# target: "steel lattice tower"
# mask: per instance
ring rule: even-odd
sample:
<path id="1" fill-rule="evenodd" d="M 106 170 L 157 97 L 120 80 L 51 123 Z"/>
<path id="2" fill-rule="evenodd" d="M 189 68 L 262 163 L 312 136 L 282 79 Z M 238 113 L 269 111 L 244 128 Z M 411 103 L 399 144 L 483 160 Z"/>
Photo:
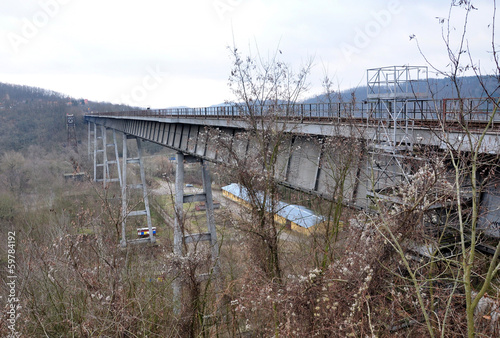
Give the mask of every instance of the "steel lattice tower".
<path id="1" fill-rule="evenodd" d="M 429 100 L 428 83 L 428 71 L 426 66 L 391 66 L 367 70 L 367 102 L 370 113 L 370 121 L 376 121 L 376 130 L 369 145 L 368 168 L 371 172 L 371 178 L 368 183 L 368 193 L 371 197 L 386 198 L 391 195 L 396 186 L 408 181 L 409 170 L 408 165 L 409 155 L 413 149 L 414 138 L 413 131 L 415 115 L 415 109 L 410 109 L 411 106 Z"/>

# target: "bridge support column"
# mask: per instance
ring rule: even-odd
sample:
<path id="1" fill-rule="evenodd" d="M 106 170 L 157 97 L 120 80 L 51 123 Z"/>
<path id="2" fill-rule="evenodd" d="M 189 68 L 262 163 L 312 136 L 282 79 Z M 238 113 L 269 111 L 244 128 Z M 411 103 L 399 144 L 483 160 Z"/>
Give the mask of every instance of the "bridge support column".
<path id="1" fill-rule="evenodd" d="M 174 229 L 174 248 L 173 248 L 175 256 L 180 257 L 182 256 L 183 232 L 183 213 L 184 181 L 184 155 L 182 152 L 178 152 L 176 158 L 177 164 L 176 168 L 175 187 L 175 204 L 174 208 L 175 212 Z M 177 271 L 177 275 L 173 282 L 173 293 L 174 313 L 179 315 L 181 304 L 181 277 Z"/>
<path id="2" fill-rule="evenodd" d="M 122 180 L 120 164 L 119 157 L 117 142 L 116 134 L 116 130 L 113 129 L 113 142 L 115 155 L 115 159 L 118 173 L 118 179 L 120 184 L 120 188 L 122 185 Z"/>
<path id="3" fill-rule="evenodd" d="M 106 130 L 104 126 L 101 126 L 100 131 L 100 135 L 98 136 L 97 128 L 97 124 L 94 124 L 94 163 L 93 161 L 94 169 L 94 182 L 103 182 L 104 187 L 106 187 L 106 179 L 107 175 L 106 168 L 107 157 L 106 146 Z M 102 167 L 102 177 L 99 178 L 98 171 Z"/>
<path id="4" fill-rule="evenodd" d="M 94 133 L 94 135 L 93 140 L 94 138 L 93 144 L 94 142 L 93 153 L 93 168 L 94 182 L 98 181 L 97 180 L 97 125 L 95 122 L 93 127 Z"/>
<path id="5" fill-rule="evenodd" d="M 189 243 L 197 243 L 201 241 L 208 241 L 211 249 L 211 267 L 208 273 L 200 274 L 196 276 L 199 280 L 206 280 L 218 278 L 220 272 L 219 253 L 214 214 L 214 209 L 211 185 L 212 183 L 209 172 L 209 166 L 207 160 L 201 160 L 191 157 L 186 158 L 182 152 L 177 152 L 177 165 L 175 185 L 175 211 L 176 215 L 174 225 L 174 254 L 178 257 L 184 256 L 183 248 L 189 250 Z M 186 224 L 183 208 L 184 203 L 191 203 L 193 202 L 204 202 L 206 212 L 207 226 L 207 232 L 197 233 L 189 233 L 191 229 Z M 203 186 L 203 192 L 198 194 L 184 195 L 184 161 L 200 161 Z M 182 276 L 178 275 L 173 282 L 174 306 L 174 313 L 180 314 Z M 215 282 L 216 292 L 219 292 L 219 285 Z M 197 245 L 193 248 L 197 249 Z"/>
<path id="6" fill-rule="evenodd" d="M 218 247 L 216 230 L 214 214 L 214 209 L 212 191 L 211 187 L 212 183 L 209 171 L 209 163 L 205 160 L 201 160 L 202 173 L 203 187 L 203 192 L 206 198 L 205 205 L 206 203 L 206 209 L 207 225 L 210 236 L 211 253 L 212 257 L 213 269 L 212 273 L 216 276 L 218 276 L 220 271 L 219 256 L 219 247 Z"/>
<path id="7" fill-rule="evenodd" d="M 105 164 L 103 172 L 105 174 L 103 184 L 104 188 L 106 188 L 108 182 L 119 182 L 120 186 L 122 186 L 122 179 L 121 175 L 122 175 L 120 168 L 120 164 L 118 150 L 116 138 L 116 131 L 113 129 L 112 131 L 113 139 L 112 143 L 107 143 L 107 129 L 103 129 L 103 144 L 105 144 L 105 148 L 103 158 Z M 109 160 L 107 149 L 110 147 L 114 147 L 113 152 L 114 160 Z M 111 177 L 112 171 L 110 168 L 110 165 L 115 165 L 116 167 L 117 177 Z"/>
<path id="8" fill-rule="evenodd" d="M 88 139 L 87 137 L 88 145 L 88 160 L 90 160 L 92 155 L 91 152 L 91 136 L 92 138 L 91 131 L 91 123 L 89 122 L 87 123 L 88 129 Z"/>
<path id="9" fill-rule="evenodd" d="M 178 255 L 182 255 L 182 239 L 183 229 L 182 231 L 183 223 L 183 212 L 184 180 L 184 155 L 182 152 L 178 152 L 176 158 L 177 162 L 175 184 L 175 213 L 174 236 L 174 254 Z"/>
<path id="10" fill-rule="evenodd" d="M 124 134 L 123 137 L 123 155 L 122 178 L 122 233 L 121 246 L 124 247 L 129 243 L 141 243 L 146 242 L 155 243 L 156 239 L 153 230 L 150 211 L 149 204 L 142 154 L 141 142 L 138 138 Z M 133 240 L 127 240 L 126 231 L 126 226 L 128 218 L 136 216 L 146 216 L 148 235 L 146 238 L 141 238 Z M 129 194 L 132 190 L 142 190 L 142 198 L 144 205 L 144 209 L 138 210 L 128 210 L 128 201 L 130 198 Z M 127 166 L 130 164 L 139 164 L 141 184 L 128 184 L 127 177 Z M 137 158 L 128 158 L 128 154 L 127 139 L 135 139 L 137 144 Z"/>
<path id="11" fill-rule="evenodd" d="M 126 229 L 127 207 L 127 151 L 128 153 L 127 144 L 127 136 L 124 132 L 122 135 L 123 140 L 122 155 L 122 184 L 121 188 L 122 206 L 121 212 L 122 214 L 122 237 L 120 243 L 122 247 L 126 247 L 127 243 L 126 234 Z"/>
<path id="12" fill-rule="evenodd" d="M 105 127 L 101 125 L 101 132 L 102 144 L 103 148 L 99 151 L 102 151 L 102 161 L 103 159 L 102 166 L 103 170 L 102 171 L 103 175 L 102 178 L 103 184 L 103 188 L 106 188 L 106 184 L 109 176 L 108 166 L 107 149 L 107 132 Z"/>

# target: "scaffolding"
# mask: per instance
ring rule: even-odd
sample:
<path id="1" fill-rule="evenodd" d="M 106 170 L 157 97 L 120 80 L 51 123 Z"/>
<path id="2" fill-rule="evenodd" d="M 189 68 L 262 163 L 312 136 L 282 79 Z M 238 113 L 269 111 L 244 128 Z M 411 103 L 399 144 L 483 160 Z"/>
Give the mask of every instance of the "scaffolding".
<path id="1" fill-rule="evenodd" d="M 368 184 L 368 197 L 390 199 L 393 194 L 395 187 L 408 181 L 411 165 L 410 161 L 413 157 L 409 155 L 413 150 L 414 137 L 413 133 L 414 121 L 411 117 L 409 107 L 415 105 L 415 101 L 429 100 L 428 81 L 428 71 L 426 66 L 391 66 L 367 70 L 367 103 L 369 110 L 369 120 L 376 123 L 375 130 L 369 143 L 368 151 L 369 155 L 367 168 L 371 174 Z"/>

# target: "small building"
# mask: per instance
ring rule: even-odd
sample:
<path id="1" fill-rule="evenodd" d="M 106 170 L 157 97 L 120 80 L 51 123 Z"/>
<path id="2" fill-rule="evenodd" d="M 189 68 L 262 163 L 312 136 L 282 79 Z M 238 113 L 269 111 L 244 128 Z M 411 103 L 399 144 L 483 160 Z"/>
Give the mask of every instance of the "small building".
<path id="1" fill-rule="evenodd" d="M 281 201 L 277 203 L 275 210 L 274 219 L 279 223 L 291 230 L 306 234 L 309 234 L 311 228 L 316 227 L 325 221 L 325 217 L 316 215 L 313 211 L 303 206 L 285 203 Z M 233 183 L 227 186 L 221 188 L 224 196 L 248 208 L 252 207 L 246 189 L 235 183 Z"/>
<path id="2" fill-rule="evenodd" d="M 224 196 L 250 209 L 251 205 L 248 201 L 249 199 L 247 193 L 245 189 L 242 189 L 239 184 L 233 183 L 227 186 L 223 187 L 222 186 L 222 190 L 223 196 Z"/>
<path id="3" fill-rule="evenodd" d="M 309 234 L 311 228 L 317 227 L 325 221 L 324 217 L 316 215 L 313 211 L 305 207 L 299 205 L 289 204 L 283 202 L 279 202 L 279 209 L 275 215 L 275 220 L 279 223 L 284 225 L 288 228 L 294 231 L 300 232 L 305 234 Z"/>

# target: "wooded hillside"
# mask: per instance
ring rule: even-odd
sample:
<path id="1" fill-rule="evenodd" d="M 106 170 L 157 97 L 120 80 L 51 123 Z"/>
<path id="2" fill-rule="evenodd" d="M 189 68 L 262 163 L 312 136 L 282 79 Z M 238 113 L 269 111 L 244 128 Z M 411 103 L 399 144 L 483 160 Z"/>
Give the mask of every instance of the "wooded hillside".
<path id="1" fill-rule="evenodd" d="M 77 126 L 77 136 L 79 143 L 83 139 L 85 132 L 83 116 L 86 112 L 95 111 L 118 110 L 131 110 L 131 107 L 106 103 L 90 102 L 84 99 L 76 99 L 50 90 L 34 87 L 0 83 L 0 154 L 9 151 L 26 151 L 30 145 L 37 145 L 47 150 L 53 150 L 66 146 L 66 114 L 75 114 Z"/>

